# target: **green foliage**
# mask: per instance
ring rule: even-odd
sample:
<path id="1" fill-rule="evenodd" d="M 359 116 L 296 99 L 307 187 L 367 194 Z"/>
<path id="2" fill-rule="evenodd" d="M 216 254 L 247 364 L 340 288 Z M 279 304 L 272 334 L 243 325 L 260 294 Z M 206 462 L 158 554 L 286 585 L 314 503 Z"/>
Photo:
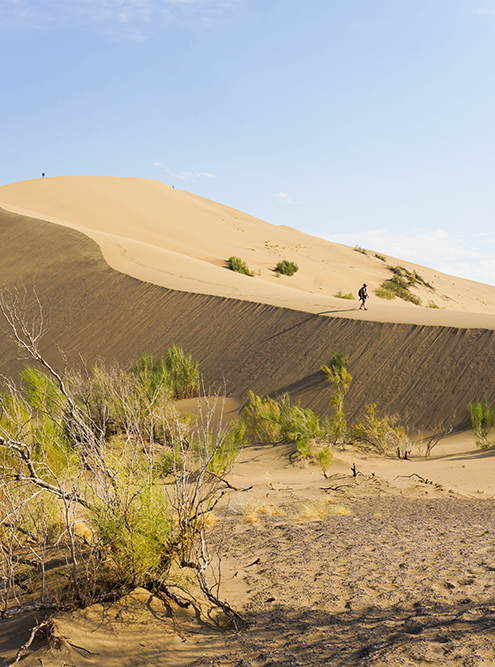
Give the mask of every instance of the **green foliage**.
<path id="1" fill-rule="evenodd" d="M 261 398 L 250 391 L 249 402 L 245 409 L 244 418 L 247 428 L 248 435 L 253 441 L 265 444 L 272 443 L 295 441 L 299 452 L 303 457 L 309 454 L 309 444 L 311 440 L 323 438 L 328 434 L 328 424 L 320 421 L 319 417 L 311 410 L 301 408 L 299 404 L 292 405 L 288 392 L 274 399 L 269 397 Z"/>
<path id="2" fill-rule="evenodd" d="M 389 288 L 384 286 L 384 282 L 375 290 L 375 294 L 380 298 L 391 300 L 395 299 L 396 295 L 395 291 Z"/>
<path id="3" fill-rule="evenodd" d="M 235 256 L 231 256 L 228 261 L 231 270 L 254 278 L 254 272 L 250 270 L 246 262 Z"/>
<path id="4" fill-rule="evenodd" d="M 321 370 L 327 375 L 327 382 L 333 386 L 333 392 L 330 401 L 334 413 L 331 421 L 332 439 L 333 443 L 342 445 L 345 441 L 347 436 L 347 423 L 344 410 L 344 398 L 350 387 L 352 377 L 347 370 L 347 366 L 349 361 L 349 354 L 334 352 L 327 365 L 323 366 Z"/>
<path id="5" fill-rule="evenodd" d="M 375 253 L 374 257 L 384 262 L 386 262 L 386 258 L 382 255 L 377 253 Z"/>
<path id="6" fill-rule="evenodd" d="M 299 267 L 295 262 L 286 260 L 285 259 L 278 262 L 275 268 L 275 272 L 283 275 L 292 276 L 298 271 Z"/>
<path id="7" fill-rule="evenodd" d="M 493 428 L 495 424 L 495 413 L 485 398 L 481 401 L 473 404 L 469 404 L 469 410 L 471 421 L 471 426 L 476 438 L 476 445 L 482 449 L 487 449 L 495 444 L 492 435 Z"/>
<path id="8" fill-rule="evenodd" d="M 194 362 L 191 355 L 185 355 L 181 347 L 174 345 L 167 350 L 165 358 L 156 359 L 150 354 L 145 355 L 131 368 L 131 372 L 137 379 L 140 387 L 146 398 L 154 404 L 164 398 L 171 397 L 179 399 L 196 396 L 199 388 L 199 375 L 198 362 Z"/>
<path id="9" fill-rule="evenodd" d="M 335 297 L 343 299 L 354 300 L 355 297 L 354 297 L 353 293 L 350 293 L 344 294 L 340 289 L 339 292 L 335 294 Z"/>
<path id="10" fill-rule="evenodd" d="M 357 245 L 353 248 L 353 250 L 362 254 L 367 255 L 367 251 L 361 247 Z"/>
<path id="11" fill-rule="evenodd" d="M 325 478 L 327 478 L 327 473 L 333 461 L 333 454 L 329 446 L 325 444 L 317 453 L 317 459 L 322 471 Z"/>
<path id="12" fill-rule="evenodd" d="M 428 308 L 439 309 L 439 307 L 434 301 L 430 300 L 429 299 L 427 306 Z"/>
<path id="13" fill-rule="evenodd" d="M 406 457 L 411 445 L 404 429 L 399 423 L 398 417 L 381 417 L 376 412 L 376 404 L 370 404 L 366 406 L 366 413 L 365 417 L 357 422 L 352 429 L 352 440 L 359 442 L 373 449 L 381 454 L 389 454 L 396 453 L 400 456 Z"/>
<path id="14" fill-rule="evenodd" d="M 193 362 L 191 355 L 186 356 L 181 348 L 174 345 L 167 350 L 166 359 L 166 368 L 169 374 L 170 382 L 174 397 L 178 399 L 185 398 L 197 395 L 199 384 L 199 377 L 198 362 Z"/>

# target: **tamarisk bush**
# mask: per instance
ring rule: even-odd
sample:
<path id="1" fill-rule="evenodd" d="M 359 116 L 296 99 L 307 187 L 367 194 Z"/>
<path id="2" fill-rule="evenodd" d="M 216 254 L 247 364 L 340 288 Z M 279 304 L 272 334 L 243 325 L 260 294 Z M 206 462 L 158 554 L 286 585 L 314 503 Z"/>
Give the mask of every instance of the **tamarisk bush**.
<path id="1" fill-rule="evenodd" d="M 140 363 L 132 373 L 99 362 L 91 369 L 58 371 L 45 359 L 40 346 L 44 330 L 42 309 L 35 294 L 35 315 L 28 319 L 26 295 L 16 291 L 0 293 L 0 308 L 9 325 L 12 336 L 22 353 L 37 365 L 24 368 L 20 386 L 5 378 L 0 390 L 0 615 L 5 617 L 21 608 L 66 608 L 116 597 L 139 585 L 184 604 L 173 591 L 182 570 L 192 571 L 202 592 L 211 603 L 221 608 L 237 629 L 242 620 L 226 601 L 219 599 L 219 583 L 212 587 L 208 579 L 214 570 L 208 548 L 208 518 L 222 495 L 231 487 L 224 479 L 235 459 L 243 429 L 225 426 L 221 417 L 214 419 L 220 397 L 202 398 L 198 418 L 182 417 L 172 402 L 170 387 L 163 379 L 161 364 Z M 49 566 L 53 561 L 62 564 L 57 569 Z"/>

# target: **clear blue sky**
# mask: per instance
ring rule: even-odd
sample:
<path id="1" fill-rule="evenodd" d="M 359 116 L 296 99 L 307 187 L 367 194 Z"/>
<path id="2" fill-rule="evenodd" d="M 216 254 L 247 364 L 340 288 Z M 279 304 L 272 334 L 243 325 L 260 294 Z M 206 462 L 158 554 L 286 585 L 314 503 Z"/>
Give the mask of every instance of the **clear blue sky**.
<path id="1" fill-rule="evenodd" d="M 480 281 L 495 282 L 495 0 L 0 0 L 0 184 L 39 177 L 72 174 L 135 176 L 156 179 L 234 207 L 276 224 L 283 224 L 352 245 L 357 244 Z"/>

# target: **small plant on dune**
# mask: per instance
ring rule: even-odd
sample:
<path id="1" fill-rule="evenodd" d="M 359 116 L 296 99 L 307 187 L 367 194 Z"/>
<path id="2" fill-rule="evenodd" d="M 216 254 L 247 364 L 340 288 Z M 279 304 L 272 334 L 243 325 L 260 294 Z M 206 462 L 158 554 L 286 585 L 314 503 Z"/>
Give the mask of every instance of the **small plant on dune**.
<path id="1" fill-rule="evenodd" d="M 354 293 L 349 292 L 351 293 L 344 294 L 340 289 L 339 292 L 335 294 L 335 297 L 343 299 L 354 300 L 355 298 L 353 294 Z"/>
<path id="2" fill-rule="evenodd" d="M 439 307 L 433 300 L 429 300 L 427 306 L 428 308 L 439 309 Z"/>
<path id="3" fill-rule="evenodd" d="M 327 436 L 329 427 L 325 420 L 321 422 L 318 416 L 312 410 L 301 408 L 299 404 L 292 405 L 288 392 L 274 399 L 270 397 L 258 397 L 251 391 L 249 395 L 249 402 L 245 409 L 244 418 L 250 440 L 264 444 L 295 441 L 300 457 L 303 458 L 310 457 L 312 450 L 311 444 L 313 440 L 323 439 Z"/>
<path id="4" fill-rule="evenodd" d="M 330 404 L 334 413 L 331 422 L 332 442 L 337 445 L 343 445 L 347 438 L 347 423 L 344 411 L 344 398 L 349 389 L 352 378 L 347 369 L 349 358 L 349 353 L 338 353 L 334 352 L 327 364 L 321 369 L 327 377 L 327 382 L 333 387 L 333 392 L 330 400 Z"/>
<path id="5" fill-rule="evenodd" d="M 370 447 L 381 454 L 388 454 L 395 453 L 400 458 L 406 459 L 411 449 L 411 443 L 404 429 L 399 423 L 398 417 L 382 417 L 376 414 L 376 404 L 370 404 L 366 406 L 366 414 L 364 418 L 359 420 L 352 428 L 352 440 Z"/>
<path id="6" fill-rule="evenodd" d="M 386 258 L 382 255 L 377 253 L 375 253 L 374 257 L 384 262 L 386 262 Z"/>
<path id="7" fill-rule="evenodd" d="M 327 478 L 327 473 L 333 461 L 333 454 L 329 446 L 330 445 L 324 445 L 317 453 L 316 457 L 325 478 Z"/>
<path id="8" fill-rule="evenodd" d="M 388 287 L 385 287 L 384 283 L 381 284 L 375 291 L 376 296 L 380 298 L 391 300 L 395 299 L 396 295 L 395 291 L 394 291 Z"/>
<path id="9" fill-rule="evenodd" d="M 353 247 L 353 250 L 362 254 L 367 255 L 367 251 L 363 248 L 358 245 L 355 245 L 354 249 Z"/>
<path id="10" fill-rule="evenodd" d="M 139 383 L 149 399 L 158 400 L 161 395 L 167 393 L 174 398 L 179 399 L 197 396 L 199 387 L 199 375 L 198 362 L 194 362 L 191 355 L 186 355 L 181 347 L 174 345 L 166 351 L 165 358 L 161 357 L 156 359 L 150 354 L 143 355 L 132 367 L 131 371 L 138 379 Z"/>
<path id="11" fill-rule="evenodd" d="M 254 277 L 254 271 L 251 271 L 245 261 L 235 256 L 231 256 L 228 261 L 229 267 L 232 271 L 252 277 Z"/>
<path id="12" fill-rule="evenodd" d="M 469 404 L 469 410 L 471 421 L 471 426 L 476 438 L 476 445 L 481 449 L 486 449 L 490 447 L 494 444 L 492 433 L 495 422 L 495 415 L 494 411 L 485 398 L 481 401 L 476 403 Z"/>
<path id="13" fill-rule="evenodd" d="M 275 268 L 275 272 L 284 275 L 288 276 L 292 276 L 298 271 L 299 267 L 294 261 L 283 260 L 278 262 Z"/>

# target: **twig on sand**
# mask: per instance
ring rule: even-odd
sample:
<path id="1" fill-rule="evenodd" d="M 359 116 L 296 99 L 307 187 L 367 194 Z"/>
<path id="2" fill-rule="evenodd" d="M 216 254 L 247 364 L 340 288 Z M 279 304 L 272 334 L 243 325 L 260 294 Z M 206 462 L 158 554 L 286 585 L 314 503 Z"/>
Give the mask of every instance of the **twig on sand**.
<path id="1" fill-rule="evenodd" d="M 433 484 L 433 482 L 420 476 L 420 475 L 416 473 L 412 473 L 411 475 L 399 475 L 394 478 L 394 480 L 400 478 L 408 478 L 417 477 L 422 483 L 427 484 Z"/>
<path id="2" fill-rule="evenodd" d="M 230 489 L 239 492 L 244 492 L 252 489 L 254 487 L 252 486 L 245 488 L 238 488 L 232 485 L 224 478 L 216 474 L 209 470 L 208 469 L 208 474 L 214 477 L 225 484 Z"/>
<path id="3" fill-rule="evenodd" d="M 31 633 L 29 638 L 19 649 L 16 656 L 15 660 L 6 667 L 11 667 L 15 664 L 19 662 L 23 655 L 28 649 L 32 643 L 36 635 L 40 630 L 49 625 L 49 620 L 46 620 L 39 623 L 31 629 Z"/>

